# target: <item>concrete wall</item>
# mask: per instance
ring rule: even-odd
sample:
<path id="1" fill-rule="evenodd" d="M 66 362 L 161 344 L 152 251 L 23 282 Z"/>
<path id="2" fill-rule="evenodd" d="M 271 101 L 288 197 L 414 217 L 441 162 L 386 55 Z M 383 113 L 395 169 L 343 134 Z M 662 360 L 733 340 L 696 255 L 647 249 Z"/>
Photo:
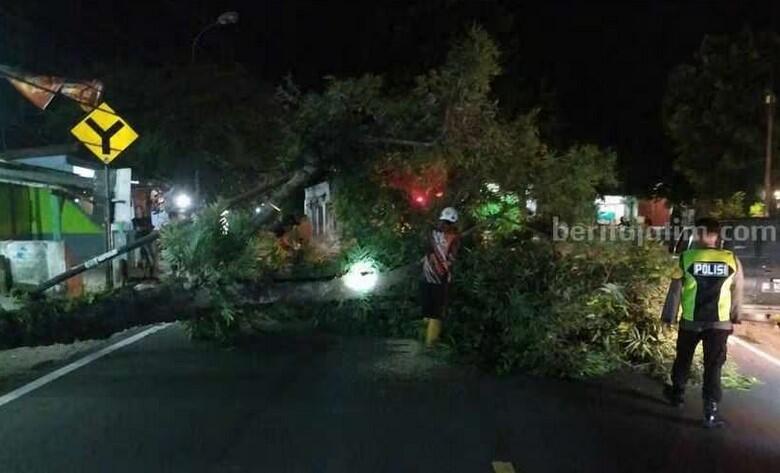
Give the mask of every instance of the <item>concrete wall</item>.
<path id="1" fill-rule="evenodd" d="M 65 241 L 68 263 L 72 265 L 80 263 L 102 252 L 105 246 L 102 226 L 91 219 L 74 200 L 60 196 L 47 189 L 4 184 L 0 184 L 0 240 L 31 241 Z"/>
<path id="2" fill-rule="evenodd" d="M 65 243 L 61 241 L 0 241 L 0 254 L 8 258 L 14 285 L 37 285 L 66 270 Z"/>

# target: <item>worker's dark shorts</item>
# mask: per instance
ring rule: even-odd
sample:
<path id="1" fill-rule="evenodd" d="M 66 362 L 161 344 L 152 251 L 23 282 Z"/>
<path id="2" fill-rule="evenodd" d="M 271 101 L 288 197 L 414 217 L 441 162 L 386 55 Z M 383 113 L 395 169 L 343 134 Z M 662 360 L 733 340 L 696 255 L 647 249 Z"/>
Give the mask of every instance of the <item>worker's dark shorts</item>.
<path id="1" fill-rule="evenodd" d="M 446 310 L 448 301 L 449 284 L 435 284 L 422 281 L 420 284 L 420 296 L 422 312 L 422 316 L 428 318 L 443 319 L 446 314 Z"/>

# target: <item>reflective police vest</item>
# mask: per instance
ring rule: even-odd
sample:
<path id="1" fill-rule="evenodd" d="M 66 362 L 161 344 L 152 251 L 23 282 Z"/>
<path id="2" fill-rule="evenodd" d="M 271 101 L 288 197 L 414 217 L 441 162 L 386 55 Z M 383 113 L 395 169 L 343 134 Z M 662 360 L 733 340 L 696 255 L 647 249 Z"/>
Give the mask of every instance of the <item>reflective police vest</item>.
<path id="1" fill-rule="evenodd" d="M 681 310 L 683 320 L 702 322 L 726 322 L 730 321 L 731 301 L 731 291 L 737 269 L 737 263 L 734 254 L 730 251 L 718 249 L 692 249 L 683 252 L 680 257 L 680 268 L 683 274 Z"/>

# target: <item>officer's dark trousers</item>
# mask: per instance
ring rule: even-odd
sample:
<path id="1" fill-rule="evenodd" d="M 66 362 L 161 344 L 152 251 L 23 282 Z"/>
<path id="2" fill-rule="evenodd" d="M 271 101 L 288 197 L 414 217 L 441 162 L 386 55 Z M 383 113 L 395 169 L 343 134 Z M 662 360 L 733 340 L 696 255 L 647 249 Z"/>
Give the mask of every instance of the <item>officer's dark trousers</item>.
<path id="1" fill-rule="evenodd" d="M 679 393 L 684 392 L 696 347 L 699 341 L 703 341 L 704 363 L 703 390 L 703 399 L 707 401 L 720 402 L 722 396 L 721 381 L 721 371 L 727 356 L 727 340 L 732 330 L 710 329 L 700 331 L 680 329 L 678 333 L 676 358 L 672 370 L 672 381 L 674 390 Z"/>

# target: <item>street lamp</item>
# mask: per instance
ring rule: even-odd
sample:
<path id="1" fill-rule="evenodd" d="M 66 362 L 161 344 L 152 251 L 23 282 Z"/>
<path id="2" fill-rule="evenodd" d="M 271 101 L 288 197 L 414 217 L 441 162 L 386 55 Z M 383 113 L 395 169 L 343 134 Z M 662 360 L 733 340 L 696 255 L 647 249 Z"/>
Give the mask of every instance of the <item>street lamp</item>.
<path id="1" fill-rule="evenodd" d="M 182 193 L 176 196 L 174 200 L 175 205 L 179 211 L 187 211 L 192 205 L 192 199 L 188 194 Z"/>
<path id="2" fill-rule="evenodd" d="M 206 32 L 216 27 L 236 24 L 239 20 L 239 14 L 235 11 L 229 11 L 221 14 L 217 17 L 216 21 L 203 28 L 194 38 L 191 47 L 191 63 L 194 65 L 197 46 L 200 39 Z"/>

